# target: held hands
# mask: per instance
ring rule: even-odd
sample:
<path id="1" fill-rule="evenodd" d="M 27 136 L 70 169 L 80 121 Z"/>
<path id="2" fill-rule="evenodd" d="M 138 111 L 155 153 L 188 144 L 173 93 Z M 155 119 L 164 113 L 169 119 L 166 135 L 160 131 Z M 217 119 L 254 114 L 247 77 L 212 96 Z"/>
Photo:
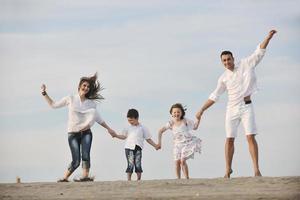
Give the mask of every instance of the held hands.
<path id="1" fill-rule="evenodd" d="M 196 117 L 198 121 L 195 123 L 199 123 L 197 124 L 199 125 L 203 112 L 201 109 L 200 112 L 199 110 L 196 114 Z"/>
<path id="2" fill-rule="evenodd" d="M 195 122 L 193 130 L 197 130 L 199 126 L 200 122 L 200 120 L 198 118 Z"/>
<path id="3" fill-rule="evenodd" d="M 113 138 L 117 136 L 116 132 L 112 129 L 108 128 L 110 129 L 107 129 L 108 132 L 112 137 Z"/>
<path id="4" fill-rule="evenodd" d="M 159 142 L 155 147 L 156 151 L 157 150 L 161 149 L 161 144 Z"/>

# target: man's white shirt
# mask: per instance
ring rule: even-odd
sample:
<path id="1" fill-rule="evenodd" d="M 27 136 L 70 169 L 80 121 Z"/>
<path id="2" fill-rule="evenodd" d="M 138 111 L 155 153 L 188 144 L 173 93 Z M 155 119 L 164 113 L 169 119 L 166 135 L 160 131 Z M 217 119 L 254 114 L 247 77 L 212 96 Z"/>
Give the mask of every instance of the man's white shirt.
<path id="1" fill-rule="evenodd" d="M 210 99 L 216 102 L 223 93 L 227 90 L 228 96 L 228 102 L 227 106 L 228 108 L 236 106 L 244 103 L 244 97 L 248 96 L 258 91 L 256 76 L 255 73 L 255 68 L 262 59 L 265 54 L 266 49 L 261 49 L 259 44 L 257 48 L 253 54 L 245 58 L 240 60 L 234 67 L 233 71 L 226 69 L 224 73 L 219 77 L 217 86 L 215 90 L 210 94 L 209 99 Z"/>

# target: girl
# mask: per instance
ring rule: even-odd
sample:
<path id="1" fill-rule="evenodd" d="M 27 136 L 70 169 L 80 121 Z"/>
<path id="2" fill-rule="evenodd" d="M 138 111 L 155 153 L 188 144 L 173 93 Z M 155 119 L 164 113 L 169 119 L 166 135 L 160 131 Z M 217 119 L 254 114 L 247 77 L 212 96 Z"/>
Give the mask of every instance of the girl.
<path id="1" fill-rule="evenodd" d="M 179 180 L 181 177 L 181 168 L 186 179 L 189 179 L 188 164 L 187 166 L 186 160 L 194 157 L 194 153 L 197 152 L 201 153 L 201 140 L 195 136 L 191 135 L 191 130 L 196 130 L 200 124 L 198 119 L 194 125 L 193 121 L 185 118 L 185 110 L 180 103 L 175 103 L 177 104 L 172 105 L 169 111 L 173 119 L 160 129 L 158 135 L 158 146 L 160 149 L 161 145 L 162 135 L 166 130 L 170 129 L 173 133 L 173 137 L 174 147 L 173 154 L 175 162 L 176 175 Z"/>
<path id="2" fill-rule="evenodd" d="M 95 122 L 99 123 L 102 126 L 107 129 L 108 133 L 113 137 L 115 133 L 104 121 L 99 114 L 96 109 L 97 105 L 95 101 L 99 100 L 104 99 L 99 93 L 102 88 L 97 78 L 97 72 L 94 76 L 90 77 L 81 77 L 78 87 L 78 93 L 74 95 L 67 96 L 56 102 L 51 99 L 46 91 L 46 87 L 44 84 L 41 86 L 41 90 L 42 94 L 49 105 L 53 108 L 59 108 L 64 106 L 68 106 L 69 111 L 68 118 L 68 141 L 72 156 L 72 161 L 69 166 L 64 175 L 63 178 L 59 179 L 58 182 L 68 182 L 68 178 L 75 170 L 79 166 L 82 158 L 83 176 L 80 178 L 73 181 L 93 181 L 93 178 L 89 178 L 90 160 L 90 152 L 92 140 L 92 133 L 90 129 Z"/>

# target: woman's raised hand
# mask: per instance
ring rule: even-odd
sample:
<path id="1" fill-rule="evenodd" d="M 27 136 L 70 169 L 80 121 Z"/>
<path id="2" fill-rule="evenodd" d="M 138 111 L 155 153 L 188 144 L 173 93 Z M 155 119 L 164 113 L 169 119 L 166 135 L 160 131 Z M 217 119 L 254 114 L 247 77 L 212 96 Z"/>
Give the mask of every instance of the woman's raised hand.
<path id="1" fill-rule="evenodd" d="M 42 84 L 41 88 L 41 92 L 45 92 L 46 90 L 46 85 L 44 84 Z"/>

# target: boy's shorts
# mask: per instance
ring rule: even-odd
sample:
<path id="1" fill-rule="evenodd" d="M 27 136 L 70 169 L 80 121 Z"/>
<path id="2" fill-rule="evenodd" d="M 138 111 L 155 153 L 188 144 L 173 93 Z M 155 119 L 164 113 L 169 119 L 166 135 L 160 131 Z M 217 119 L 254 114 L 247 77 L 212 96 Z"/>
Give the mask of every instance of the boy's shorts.
<path id="1" fill-rule="evenodd" d="M 227 138 L 233 138 L 237 137 L 237 136 L 238 127 L 240 123 L 241 121 L 245 132 L 245 135 L 255 135 L 257 134 L 257 130 L 256 126 L 254 109 L 252 103 L 247 104 L 243 103 L 243 104 L 238 106 L 227 108 L 225 123 L 226 134 Z"/>
<path id="2" fill-rule="evenodd" d="M 127 166 L 126 173 L 133 173 L 133 169 L 135 168 L 135 172 L 137 173 L 141 173 L 143 172 L 141 164 L 142 154 L 142 148 L 137 145 L 136 145 L 134 150 L 130 149 L 125 149 L 125 153 L 127 161 Z"/>

